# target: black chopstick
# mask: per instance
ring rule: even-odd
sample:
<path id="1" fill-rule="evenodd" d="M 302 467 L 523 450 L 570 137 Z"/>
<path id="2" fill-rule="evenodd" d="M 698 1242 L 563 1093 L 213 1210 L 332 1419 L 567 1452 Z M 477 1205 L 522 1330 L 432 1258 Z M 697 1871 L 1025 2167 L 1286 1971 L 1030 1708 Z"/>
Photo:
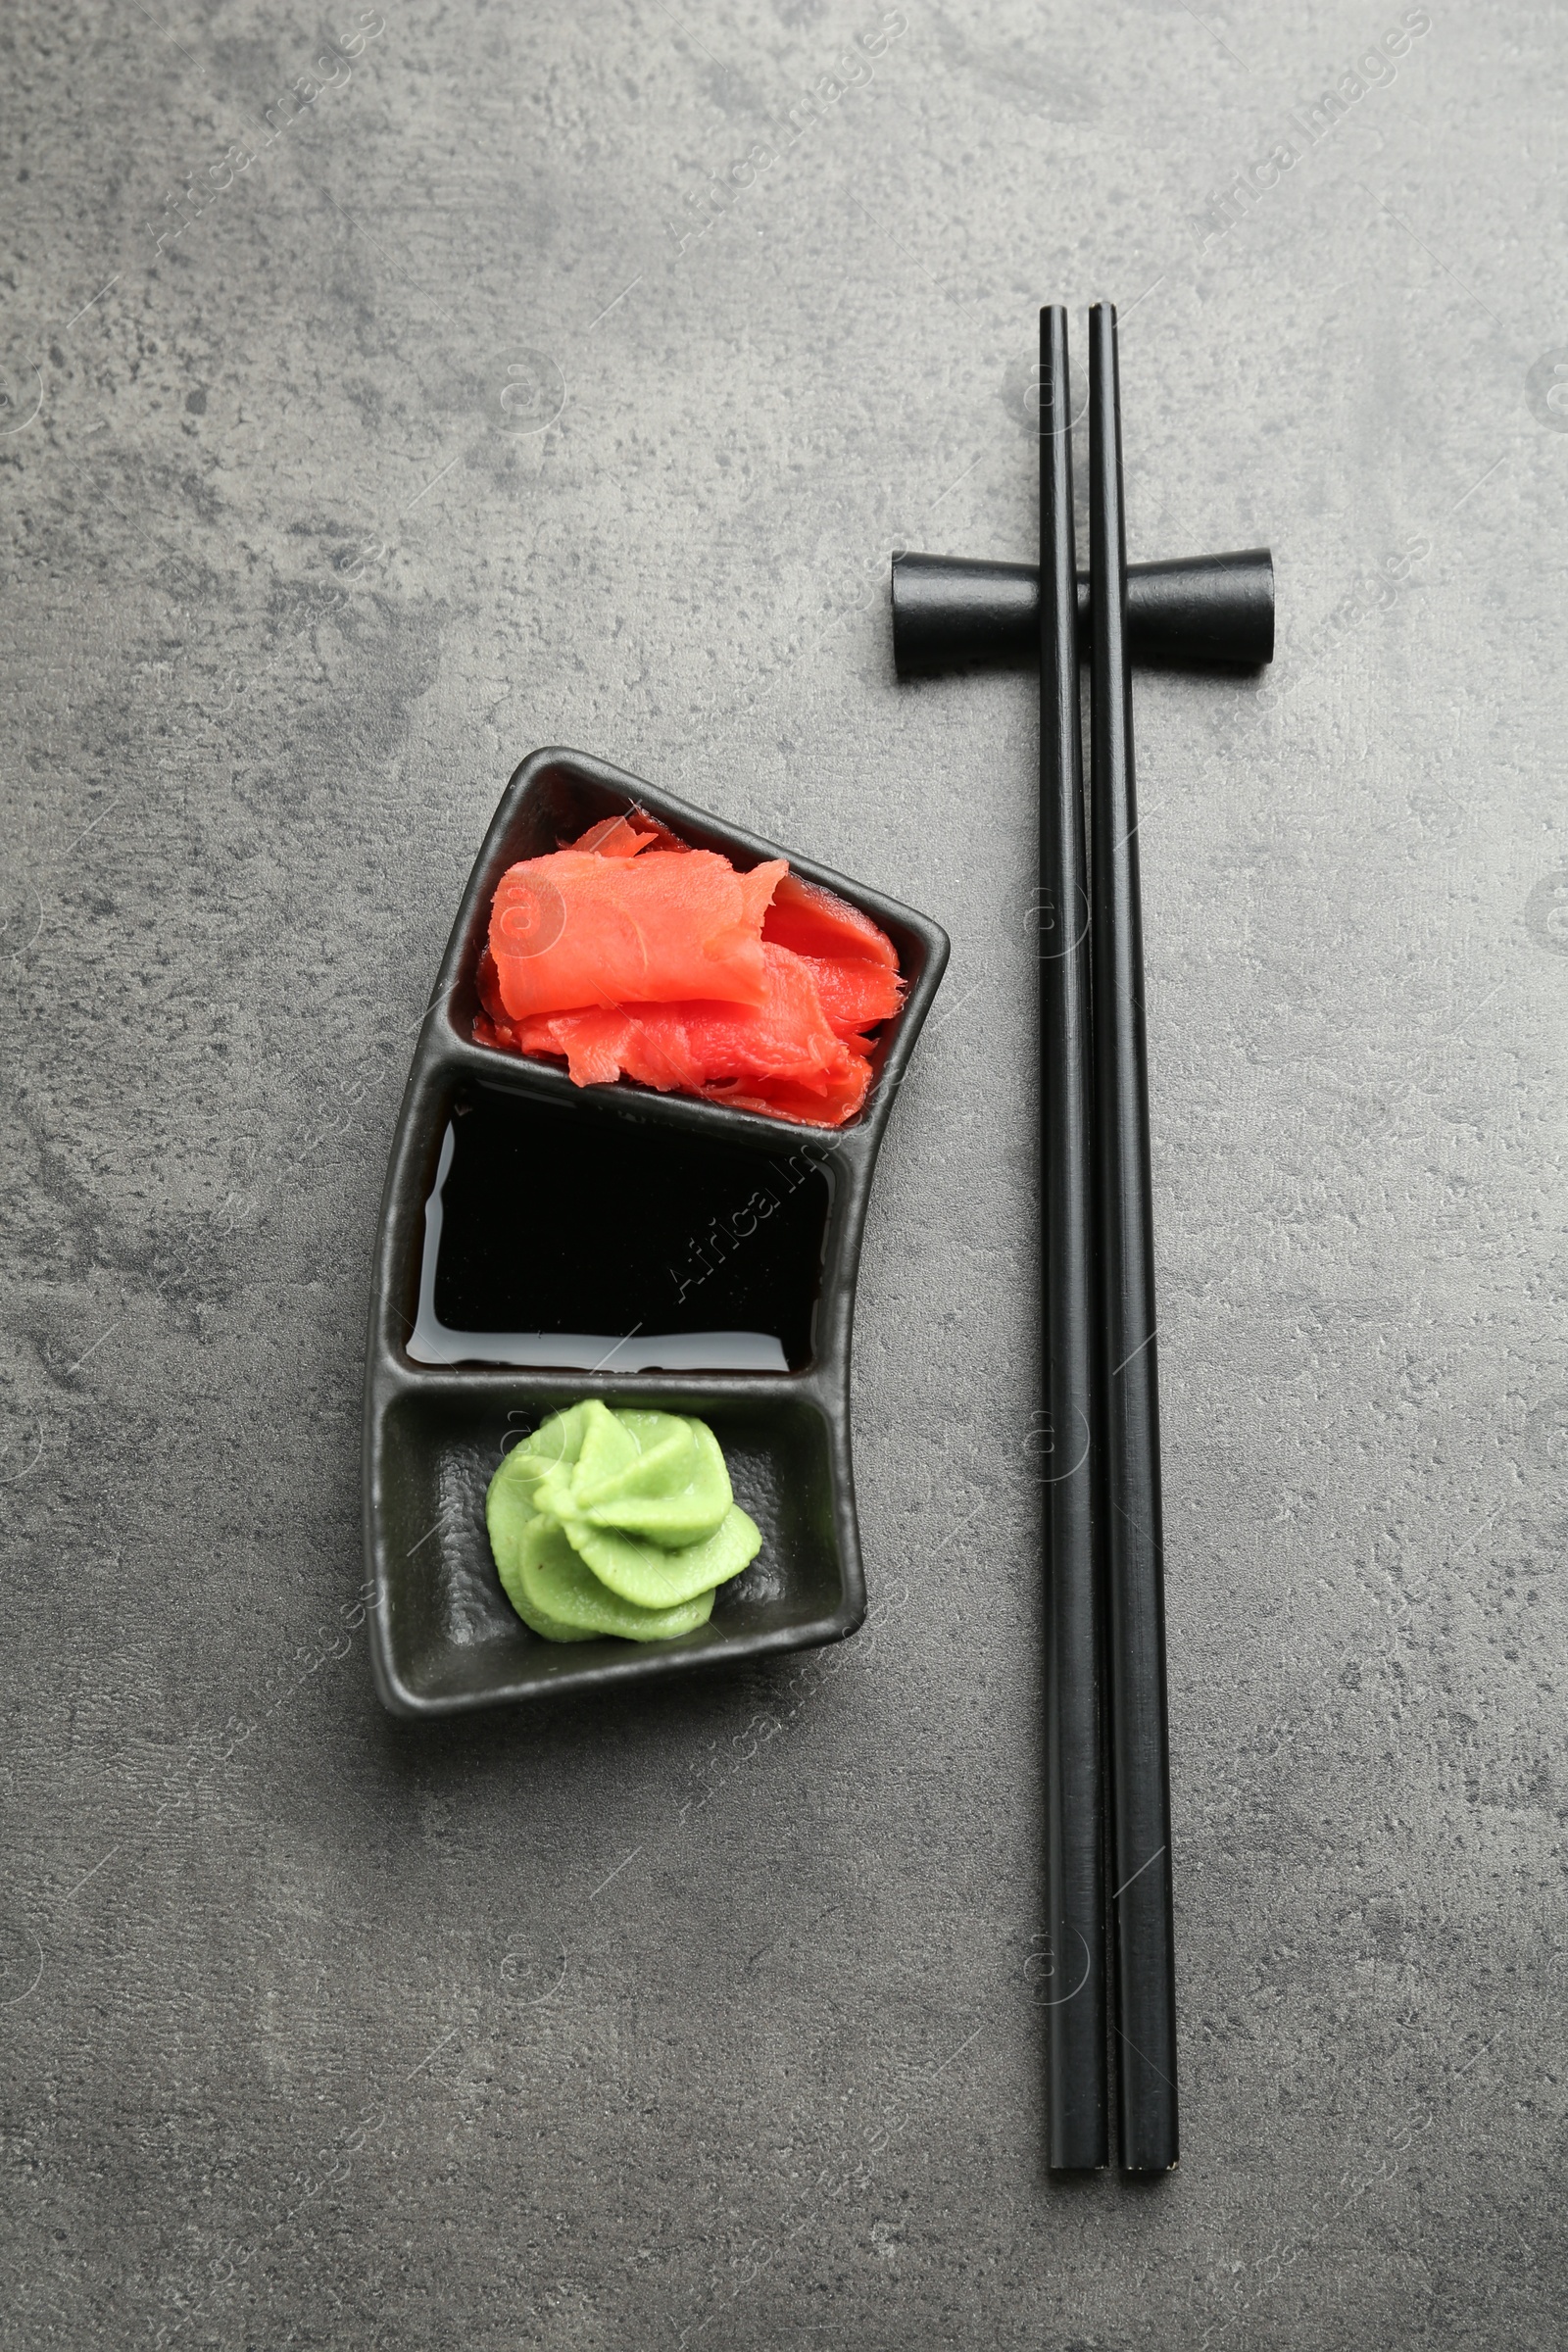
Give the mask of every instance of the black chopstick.
<path id="1" fill-rule="evenodd" d="M 1041 312 L 1040 436 L 1041 474 L 1040 622 L 1041 749 L 1038 905 L 1043 1369 L 1047 1430 L 1045 1467 L 1047 1920 L 1050 1937 L 1048 2162 L 1054 2170 L 1086 2170 L 1107 2165 L 1104 1848 L 1095 1508 L 1094 1281 L 1088 916 L 1078 674 L 1076 567 L 1066 312 L 1055 305 Z"/>
<path id="2" fill-rule="evenodd" d="M 1092 753 L 1095 1189 L 1099 1217 L 1100 1408 L 1096 1418 L 1106 1604 L 1111 1811 L 1110 1863 L 1120 2164 L 1128 2173 L 1163 2173 L 1179 2159 L 1157 1367 L 1141 909 L 1130 674 L 1126 647 L 1127 577 L 1115 308 L 1102 303 L 1090 312 Z"/>

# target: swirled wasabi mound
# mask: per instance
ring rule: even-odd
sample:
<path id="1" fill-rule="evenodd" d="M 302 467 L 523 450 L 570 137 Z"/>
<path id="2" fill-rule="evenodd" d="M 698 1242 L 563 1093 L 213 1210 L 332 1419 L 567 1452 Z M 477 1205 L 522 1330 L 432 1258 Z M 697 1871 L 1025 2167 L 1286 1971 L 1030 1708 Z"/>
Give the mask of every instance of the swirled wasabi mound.
<path id="1" fill-rule="evenodd" d="M 693 1631 L 710 1616 L 715 1589 L 741 1573 L 760 1549 L 761 1536 L 754 1521 L 735 1504 L 727 1465 L 712 1432 L 699 1419 L 652 1410 L 612 1409 L 593 1398 L 554 1414 L 504 1458 L 488 1489 L 485 1517 L 502 1589 L 523 1622 L 542 1639 L 568 1642 L 615 1636 L 636 1641 L 666 1641 Z"/>

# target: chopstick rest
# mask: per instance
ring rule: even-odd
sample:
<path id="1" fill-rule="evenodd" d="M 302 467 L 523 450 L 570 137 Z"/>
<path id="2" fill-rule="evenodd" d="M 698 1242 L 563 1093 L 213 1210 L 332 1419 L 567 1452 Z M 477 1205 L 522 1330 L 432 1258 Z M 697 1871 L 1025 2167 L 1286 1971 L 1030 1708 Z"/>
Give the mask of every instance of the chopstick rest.
<path id="1" fill-rule="evenodd" d="M 1032 666 L 1039 657 L 1039 573 L 1034 565 L 900 551 L 892 557 L 891 585 L 895 662 L 900 676 L 928 675 L 970 665 Z M 1186 666 L 1256 667 L 1271 662 L 1274 648 L 1274 580 L 1270 550 L 1257 549 L 1128 565 L 1126 653 L 1135 662 Z M 1077 572 L 1079 653 L 1087 658 L 1094 638 L 1089 574 Z"/>

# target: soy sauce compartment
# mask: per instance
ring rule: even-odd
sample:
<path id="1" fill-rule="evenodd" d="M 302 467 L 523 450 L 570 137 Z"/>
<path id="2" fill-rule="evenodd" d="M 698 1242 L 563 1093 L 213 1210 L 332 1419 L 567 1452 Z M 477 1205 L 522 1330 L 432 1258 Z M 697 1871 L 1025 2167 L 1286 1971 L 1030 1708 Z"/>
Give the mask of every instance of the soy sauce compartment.
<path id="1" fill-rule="evenodd" d="M 834 1178 L 794 1131 L 771 1153 L 707 1134 L 697 1137 L 586 1101 L 567 1102 L 473 1084 L 454 1096 L 425 1214 L 416 1316 L 406 1352 L 421 1364 L 482 1363 L 625 1373 L 648 1371 L 788 1372 L 810 1367 Z"/>

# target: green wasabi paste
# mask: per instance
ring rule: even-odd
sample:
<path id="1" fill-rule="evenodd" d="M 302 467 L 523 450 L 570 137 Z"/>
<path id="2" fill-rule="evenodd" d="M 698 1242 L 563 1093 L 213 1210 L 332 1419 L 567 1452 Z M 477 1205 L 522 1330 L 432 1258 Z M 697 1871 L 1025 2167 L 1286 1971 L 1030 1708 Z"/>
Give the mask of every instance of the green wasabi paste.
<path id="1" fill-rule="evenodd" d="M 545 1640 L 571 1642 L 615 1636 L 636 1641 L 665 1641 L 693 1631 L 710 1616 L 715 1588 L 741 1573 L 760 1549 L 761 1532 L 734 1500 L 727 1465 L 710 1429 L 698 1419 L 651 1410 L 613 1409 L 589 1399 L 553 1415 L 507 1455 L 487 1490 L 486 1518 L 493 1555 L 507 1597 L 527 1626 Z"/>

